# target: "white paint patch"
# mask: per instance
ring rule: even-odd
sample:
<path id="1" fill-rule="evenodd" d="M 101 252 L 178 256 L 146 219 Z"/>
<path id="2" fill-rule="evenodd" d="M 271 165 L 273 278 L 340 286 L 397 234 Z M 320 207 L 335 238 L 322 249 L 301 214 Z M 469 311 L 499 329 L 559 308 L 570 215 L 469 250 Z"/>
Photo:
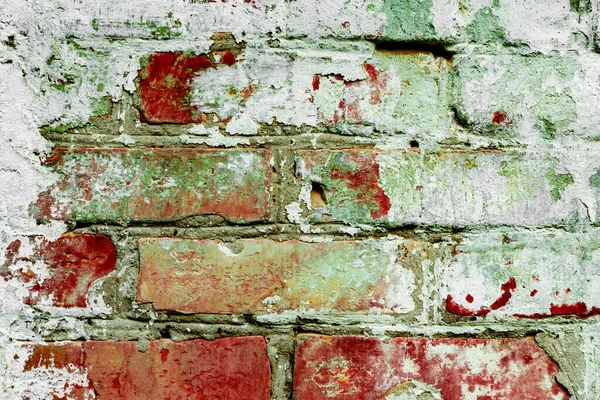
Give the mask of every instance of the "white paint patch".
<path id="1" fill-rule="evenodd" d="M 229 248 L 226 244 L 222 242 L 218 242 L 217 245 L 218 249 L 227 257 L 235 257 L 240 255 L 240 253 L 236 253 Z"/>
<path id="2" fill-rule="evenodd" d="M 249 145 L 250 143 L 249 139 L 245 138 L 234 137 L 228 136 L 221 134 L 218 127 L 207 128 L 208 137 L 194 137 L 184 134 L 179 136 L 180 141 L 184 144 L 205 144 L 214 147 L 234 147 L 240 145 Z"/>

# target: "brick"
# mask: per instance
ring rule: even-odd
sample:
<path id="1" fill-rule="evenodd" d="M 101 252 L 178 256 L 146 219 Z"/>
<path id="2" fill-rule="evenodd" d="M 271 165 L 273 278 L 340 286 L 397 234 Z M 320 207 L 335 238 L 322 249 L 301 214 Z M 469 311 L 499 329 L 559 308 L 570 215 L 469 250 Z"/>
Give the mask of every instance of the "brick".
<path id="1" fill-rule="evenodd" d="M 108 221 L 122 222 L 137 221 L 171 221 L 206 214 L 216 214 L 235 222 L 266 220 L 270 214 L 271 191 L 270 152 L 265 150 L 232 151 L 189 149 L 101 149 L 81 148 L 72 150 L 62 149 L 57 152 L 50 162 L 52 169 L 58 176 L 58 181 L 40 194 L 37 203 L 32 206 L 31 212 L 37 219 L 52 219 L 91 222 Z"/>
<path id="2" fill-rule="evenodd" d="M 220 339 L 213 342 L 198 340 L 176 343 L 167 340 L 150 342 L 150 347 L 144 354 L 137 351 L 135 342 L 87 342 L 83 343 L 84 353 L 84 365 L 87 369 L 89 379 L 100 398 L 112 399 L 185 398 L 226 398 L 235 399 L 250 398 L 259 400 L 270 398 L 270 366 L 266 351 L 266 343 L 263 337 L 239 337 Z"/>
<path id="3" fill-rule="evenodd" d="M 600 295 L 597 289 L 600 279 L 596 261 L 600 255 L 600 240 L 596 230 L 583 234 L 579 234 L 556 231 L 528 233 L 524 232 L 488 232 L 484 235 L 467 235 L 455 249 L 449 262 L 441 271 L 442 296 L 445 300 L 446 311 L 459 316 L 488 316 L 496 319 L 517 318 L 545 318 L 554 316 L 571 315 L 583 318 L 600 315 Z"/>
<path id="4" fill-rule="evenodd" d="M 294 36 L 304 35 L 315 37 L 353 38 L 371 37 L 379 39 L 412 41 L 439 39 L 432 24 L 431 1 L 414 2 L 399 0 L 395 0 L 379 2 L 365 2 L 358 0 L 345 1 L 337 0 L 330 1 L 326 4 L 315 0 L 289 3 L 287 18 L 285 26 L 287 35 Z"/>
<path id="5" fill-rule="evenodd" d="M 194 75 L 209 68 L 219 68 L 210 59 L 203 55 L 196 56 L 180 52 L 165 53 L 154 53 L 145 61 L 146 65 L 140 72 L 141 117 L 143 121 L 156 123 L 169 122 L 185 124 L 195 122 L 206 122 L 206 116 L 199 113 L 191 103 L 191 83 Z M 232 52 L 227 52 L 221 59 L 221 68 L 226 68 L 236 63 Z"/>
<path id="6" fill-rule="evenodd" d="M 507 45 L 525 52 L 538 51 L 545 54 L 553 50 L 582 49 L 587 46 L 587 37 L 591 37 L 591 4 L 589 0 L 571 1 L 570 5 L 559 1 L 550 1 L 524 4 L 521 0 L 506 0 L 498 2 L 462 2 L 458 0 L 426 0 L 422 1 L 390 0 L 375 2 L 366 2 L 359 0 L 331 0 L 326 3 L 315 0 L 290 3 L 285 26 L 287 35 L 295 37 L 328 37 L 352 39 L 367 38 L 383 41 L 416 42 L 413 46 L 419 46 L 419 42 L 456 43 L 469 43 L 490 46 L 496 51 L 498 45 Z"/>
<path id="7" fill-rule="evenodd" d="M 80 369 L 82 366 L 83 354 L 81 344 L 73 342 L 48 345 L 26 345 L 31 351 L 24 365 L 24 371 L 29 371 L 36 368 L 67 368 L 70 364 Z"/>
<path id="8" fill-rule="evenodd" d="M 25 364 L 24 370 L 28 371 L 52 368 L 55 374 L 66 371 L 71 374 L 83 374 L 84 379 L 74 386 L 54 389 L 55 399 L 65 392 L 71 398 L 84 400 L 93 397 L 99 399 L 176 399 L 191 398 L 270 399 L 270 366 L 266 351 L 266 344 L 263 337 L 232 337 L 213 341 L 195 340 L 175 343 L 169 340 L 150 341 L 148 350 L 143 353 L 138 351 L 136 342 L 104 342 L 96 341 L 32 346 L 32 352 Z"/>
<path id="9" fill-rule="evenodd" d="M 192 81 L 191 103 L 197 112 L 216 115 L 227 124 L 227 132 L 249 134 L 257 132 L 257 123 L 272 124 L 274 119 L 281 124 L 297 126 L 320 126 L 333 131 L 367 135 L 375 131 L 390 133 L 402 132 L 417 135 L 425 131 L 432 136 L 445 138 L 450 122 L 447 91 L 449 62 L 428 52 L 410 51 L 373 51 L 373 47 L 367 43 L 349 44 L 347 49 L 323 49 L 305 50 L 294 48 L 294 42 L 281 41 L 279 48 L 246 47 L 244 59 L 229 68 L 208 69 L 199 73 Z"/>
<path id="10" fill-rule="evenodd" d="M 13 241 L 7 248 L 5 254 L 5 262 L 0 268 L 0 275 L 5 279 L 16 278 L 29 286 L 29 295 L 25 300 L 26 304 L 50 304 L 61 307 L 83 307 L 87 305 L 86 296 L 91 285 L 97 280 L 114 271 L 117 257 L 116 250 L 109 237 L 100 235 L 69 233 L 53 241 L 49 241 L 43 236 L 30 237 L 25 243 L 20 240 Z"/>
<path id="11" fill-rule="evenodd" d="M 159 239 L 140 239 L 140 274 L 138 284 L 138 302 L 152 302 L 155 309 L 186 312 L 221 313 L 258 313 L 310 309 L 326 312 L 346 311 L 406 313 L 414 310 L 413 293 L 415 289 L 415 277 L 409 266 L 412 262 L 421 265 L 408 253 L 420 247 L 414 243 L 395 241 L 344 241 L 325 243 L 307 243 L 294 240 L 279 242 L 263 239 L 239 240 L 230 244 L 212 240 Z M 398 260 L 397 254 L 405 254 Z"/>
<path id="12" fill-rule="evenodd" d="M 294 375 L 294 390 L 295 398 L 306 400 L 317 399 L 347 399 L 366 400 L 408 398 L 417 398 L 418 393 L 425 393 L 433 398 L 454 399 L 518 399 L 532 398 L 539 399 L 567 399 L 570 395 L 555 380 L 559 367 L 540 349 L 532 338 L 516 339 L 396 338 L 383 342 L 375 338 L 348 336 L 333 336 L 300 335 L 297 339 Z"/>
<path id="13" fill-rule="evenodd" d="M 20 398 L 28 399 L 41 398 L 57 400 L 64 400 L 68 399 L 81 400 L 93 398 L 95 393 L 88 380 L 83 365 L 83 350 L 80 342 L 65 342 L 61 343 L 28 345 L 23 346 L 29 354 L 24 361 L 23 368 L 20 378 L 29 380 L 27 387 L 23 388 Z M 13 357 L 17 361 L 20 357 L 15 353 Z"/>
<path id="14" fill-rule="evenodd" d="M 433 153 L 397 150 L 386 151 L 364 150 L 318 150 L 296 152 L 296 174 L 310 192 L 311 183 L 319 183 L 324 189 L 326 206 L 319 205 L 305 212 L 306 220 L 313 222 L 326 221 L 325 217 L 348 223 L 383 224 L 394 226 L 409 224 L 464 225 L 507 224 L 529 226 L 541 226 L 551 224 L 563 224 L 576 215 L 577 209 L 570 192 L 573 177 L 565 171 L 558 159 L 533 154 L 492 151 L 444 151 Z M 300 202 L 307 203 L 301 196 Z"/>
<path id="15" fill-rule="evenodd" d="M 510 137 L 516 137 L 522 141 L 535 143 L 541 139 L 550 140 L 563 136 L 574 135 L 586 138 L 595 138 L 600 127 L 600 118 L 595 108 L 589 105 L 598 103 L 600 86 L 596 78 L 600 69 L 600 58 L 595 55 L 555 57 L 537 57 L 533 58 L 504 55 L 478 55 L 478 56 L 456 58 L 455 100 L 459 118 L 474 129 L 477 134 Z"/>

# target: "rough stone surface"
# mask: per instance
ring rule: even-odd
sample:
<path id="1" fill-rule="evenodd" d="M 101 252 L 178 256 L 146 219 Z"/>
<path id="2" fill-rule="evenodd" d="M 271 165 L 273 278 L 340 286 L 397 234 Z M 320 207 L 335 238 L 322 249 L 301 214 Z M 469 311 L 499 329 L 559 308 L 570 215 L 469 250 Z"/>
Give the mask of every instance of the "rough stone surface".
<path id="1" fill-rule="evenodd" d="M 386 343 L 374 338 L 347 336 L 336 337 L 309 335 L 300 335 L 297 340 L 294 377 L 295 397 L 303 399 L 406 399 L 411 394 L 429 394 L 430 398 L 455 399 L 480 398 L 512 398 L 567 399 L 569 394 L 556 381 L 557 366 L 536 344 L 531 338 L 521 339 L 453 339 L 395 338 Z"/>

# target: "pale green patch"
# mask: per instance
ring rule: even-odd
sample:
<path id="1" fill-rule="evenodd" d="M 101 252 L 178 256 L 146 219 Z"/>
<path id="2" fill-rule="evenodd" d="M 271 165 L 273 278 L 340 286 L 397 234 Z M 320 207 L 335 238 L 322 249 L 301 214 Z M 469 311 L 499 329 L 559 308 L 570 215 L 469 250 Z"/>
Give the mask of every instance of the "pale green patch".
<path id="1" fill-rule="evenodd" d="M 381 10 L 387 17 L 387 22 L 385 28 L 385 36 L 391 39 L 416 40 L 424 40 L 436 38 L 436 34 L 432 22 L 433 18 L 431 12 L 432 4 L 432 0 L 384 0 L 383 6 Z"/>
<path id="2" fill-rule="evenodd" d="M 549 161 L 550 163 L 548 170 L 545 176 L 551 188 L 550 195 L 553 201 L 557 201 L 561 199 L 563 193 L 567 186 L 574 183 L 574 180 L 572 175 L 568 173 L 557 173 L 556 168 L 558 160 L 554 159 Z"/>

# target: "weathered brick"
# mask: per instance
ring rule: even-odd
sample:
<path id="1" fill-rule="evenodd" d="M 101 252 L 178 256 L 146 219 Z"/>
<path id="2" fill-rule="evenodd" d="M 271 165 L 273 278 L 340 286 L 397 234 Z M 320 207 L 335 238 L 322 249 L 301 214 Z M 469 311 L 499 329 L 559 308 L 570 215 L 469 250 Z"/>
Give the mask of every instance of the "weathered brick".
<path id="1" fill-rule="evenodd" d="M 146 65 L 140 72 L 141 117 L 143 121 L 156 123 L 163 122 L 169 122 L 185 124 L 195 122 L 206 122 L 206 116 L 197 112 L 195 107 L 191 103 L 191 85 L 192 79 L 196 74 L 209 68 L 219 68 L 219 64 L 214 64 L 210 59 L 202 55 L 195 56 L 181 52 L 174 52 L 170 53 L 155 53 L 147 58 Z M 220 59 L 220 68 L 227 68 L 235 63 L 234 55 L 230 52 L 226 52 Z"/>
<path id="2" fill-rule="evenodd" d="M 240 240 L 229 245 L 219 241 L 166 239 L 140 239 L 140 273 L 138 285 L 138 302 L 152 302 L 156 309 L 186 312 L 221 313 L 258 313 L 274 311 L 311 309 L 325 311 L 368 311 L 404 313 L 414 310 L 413 293 L 416 289 L 414 273 L 407 264 L 413 262 L 409 253 L 419 247 L 413 243 L 398 241 L 343 241 L 327 243 L 307 243 L 294 240 L 279 242 L 263 239 Z"/>
<path id="3" fill-rule="evenodd" d="M 441 271 L 441 293 L 446 302 L 445 307 L 448 312 L 463 316 L 489 316 L 495 318 L 517 317 L 524 318 L 542 318 L 560 315 L 573 315 L 583 318 L 600 315 L 600 294 L 597 289 L 600 282 L 600 273 L 597 266 L 600 255 L 600 237 L 596 230 L 583 234 L 578 234 L 555 231 L 530 233 L 524 232 L 489 232 L 479 235 L 467 235 L 455 249 L 450 260 Z"/>
<path id="4" fill-rule="evenodd" d="M 135 342 L 87 342 L 83 343 L 84 353 L 84 365 L 87 369 L 89 379 L 99 397 L 108 399 L 191 398 L 270 399 L 270 366 L 266 351 L 266 343 L 263 337 L 239 337 L 220 339 L 213 342 L 198 340 L 176 343 L 169 341 L 152 341 L 147 352 L 141 353 L 137 350 Z"/>
<path id="5" fill-rule="evenodd" d="M 447 91 L 449 62 L 430 53 L 417 51 L 373 51 L 373 46 L 367 43 L 348 44 L 349 49 L 296 49 L 293 42 L 281 41 L 279 48 L 245 47 L 245 59 L 230 67 L 204 70 L 193 79 L 191 104 L 198 113 L 214 113 L 227 123 L 227 131 L 231 133 L 253 134 L 258 131 L 257 123 L 270 124 L 275 120 L 280 124 L 295 125 L 324 126 L 331 130 L 359 134 L 371 134 L 374 130 L 390 133 L 402 132 L 417 135 L 427 132 L 430 136 L 445 137 L 450 123 Z"/>
<path id="6" fill-rule="evenodd" d="M 535 142 L 543 138 L 550 140 L 558 136 L 573 135 L 588 138 L 595 138 L 600 127 L 600 118 L 593 104 L 600 102 L 600 82 L 596 79 L 600 70 L 600 56 L 596 55 L 553 57 L 523 57 L 507 55 L 479 55 L 456 58 L 455 100 L 459 117 L 478 134 L 509 137 L 515 137 L 526 142 Z"/>
<path id="7" fill-rule="evenodd" d="M 371 38 L 381 41 L 463 43 L 473 43 L 490 46 L 507 45 L 528 51 L 532 50 L 547 53 L 553 50 L 583 49 L 591 36 L 591 19 L 592 9 L 590 0 L 574 0 L 567 3 L 559 1 L 549 1 L 525 4 L 520 0 L 488 1 L 428 0 L 420 1 L 398 0 L 372 1 L 350 0 L 332 0 L 325 3 L 314 0 L 290 2 L 285 26 L 287 35 L 297 37 Z"/>
<path id="8" fill-rule="evenodd" d="M 83 307 L 87 306 L 86 297 L 89 289 L 93 282 L 114 271 L 117 257 L 115 248 L 110 238 L 102 235 L 76 234 L 71 233 L 62 236 L 52 242 L 42 236 L 30 237 L 26 244 L 18 240 L 11 243 L 6 250 L 5 262 L 0 268 L 0 275 L 6 279 L 17 278 L 28 285 L 30 294 L 24 301 L 28 304 L 49 304 L 62 307 Z"/>
<path id="9" fill-rule="evenodd" d="M 351 399 L 364 400 L 414 398 L 421 393 L 437 398 L 452 400 L 473 398 L 482 399 L 568 399 L 569 395 L 564 388 L 557 383 L 555 377 L 559 367 L 536 345 L 532 338 L 516 339 L 495 339 L 395 338 L 386 343 L 374 338 L 347 336 L 332 337 L 309 335 L 300 335 L 297 340 L 294 375 L 294 390 L 295 398 L 306 400 L 315 399 Z"/>
<path id="10" fill-rule="evenodd" d="M 307 212 L 308 221 L 318 222 L 324 219 L 324 215 L 336 221 L 351 223 L 379 223 L 394 226 L 408 224 L 462 225 L 507 224 L 533 226 L 564 223 L 576 215 L 576 205 L 568 191 L 574 177 L 564 171 L 558 159 L 534 154 L 487 151 L 462 152 L 458 151 L 443 151 L 435 153 L 396 150 L 390 151 L 360 150 L 317 150 L 296 152 L 296 173 L 310 192 L 311 183 L 318 183 L 324 188 L 326 205 L 315 207 Z M 311 203 L 301 196 L 300 201 Z"/>
<path id="11" fill-rule="evenodd" d="M 26 345 L 31 351 L 24 365 L 24 370 L 27 371 L 37 368 L 67 368 L 70 364 L 78 368 L 82 367 L 83 356 L 81 343 L 69 342 L 65 343 L 46 345 Z"/>
<path id="12" fill-rule="evenodd" d="M 126 222 L 131 221 L 171 221 L 204 214 L 216 214 L 233 221 L 255 221 L 269 218 L 271 198 L 270 150 L 232 150 L 228 151 L 196 149 L 102 149 L 80 148 L 75 150 L 60 149 L 50 161 L 53 171 L 59 175 L 58 181 L 40 194 L 37 203 L 32 206 L 32 214 L 38 218 L 93 222 L 102 221 Z"/>
<path id="13" fill-rule="evenodd" d="M 84 400 L 94 395 L 99 399 L 178 399 L 191 398 L 270 399 L 270 368 L 264 337 L 234 337 L 213 341 L 195 340 L 176 343 L 169 340 L 150 341 L 148 350 L 143 353 L 138 351 L 136 342 L 102 342 L 96 341 L 32 346 L 32 352 L 24 367 L 25 371 L 45 369 L 64 370 L 72 374 L 85 374 L 83 379 L 78 385 L 54 389 L 55 399 L 65 393 L 71 398 Z"/>
<path id="14" fill-rule="evenodd" d="M 81 342 L 67 342 L 38 345 L 23 345 L 29 354 L 23 365 L 22 377 L 29 377 L 29 387 L 24 389 L 19 398 L 28 399 L 45 398 L 43 399 L 64 400 L 70 399 L 77 400 L 85 400 L 94 398 L 95 393 L 87 378 L 83 363 L 83 351 Z M 14 356 L 18 360 L 18 356 L 15 352 Z"/>

